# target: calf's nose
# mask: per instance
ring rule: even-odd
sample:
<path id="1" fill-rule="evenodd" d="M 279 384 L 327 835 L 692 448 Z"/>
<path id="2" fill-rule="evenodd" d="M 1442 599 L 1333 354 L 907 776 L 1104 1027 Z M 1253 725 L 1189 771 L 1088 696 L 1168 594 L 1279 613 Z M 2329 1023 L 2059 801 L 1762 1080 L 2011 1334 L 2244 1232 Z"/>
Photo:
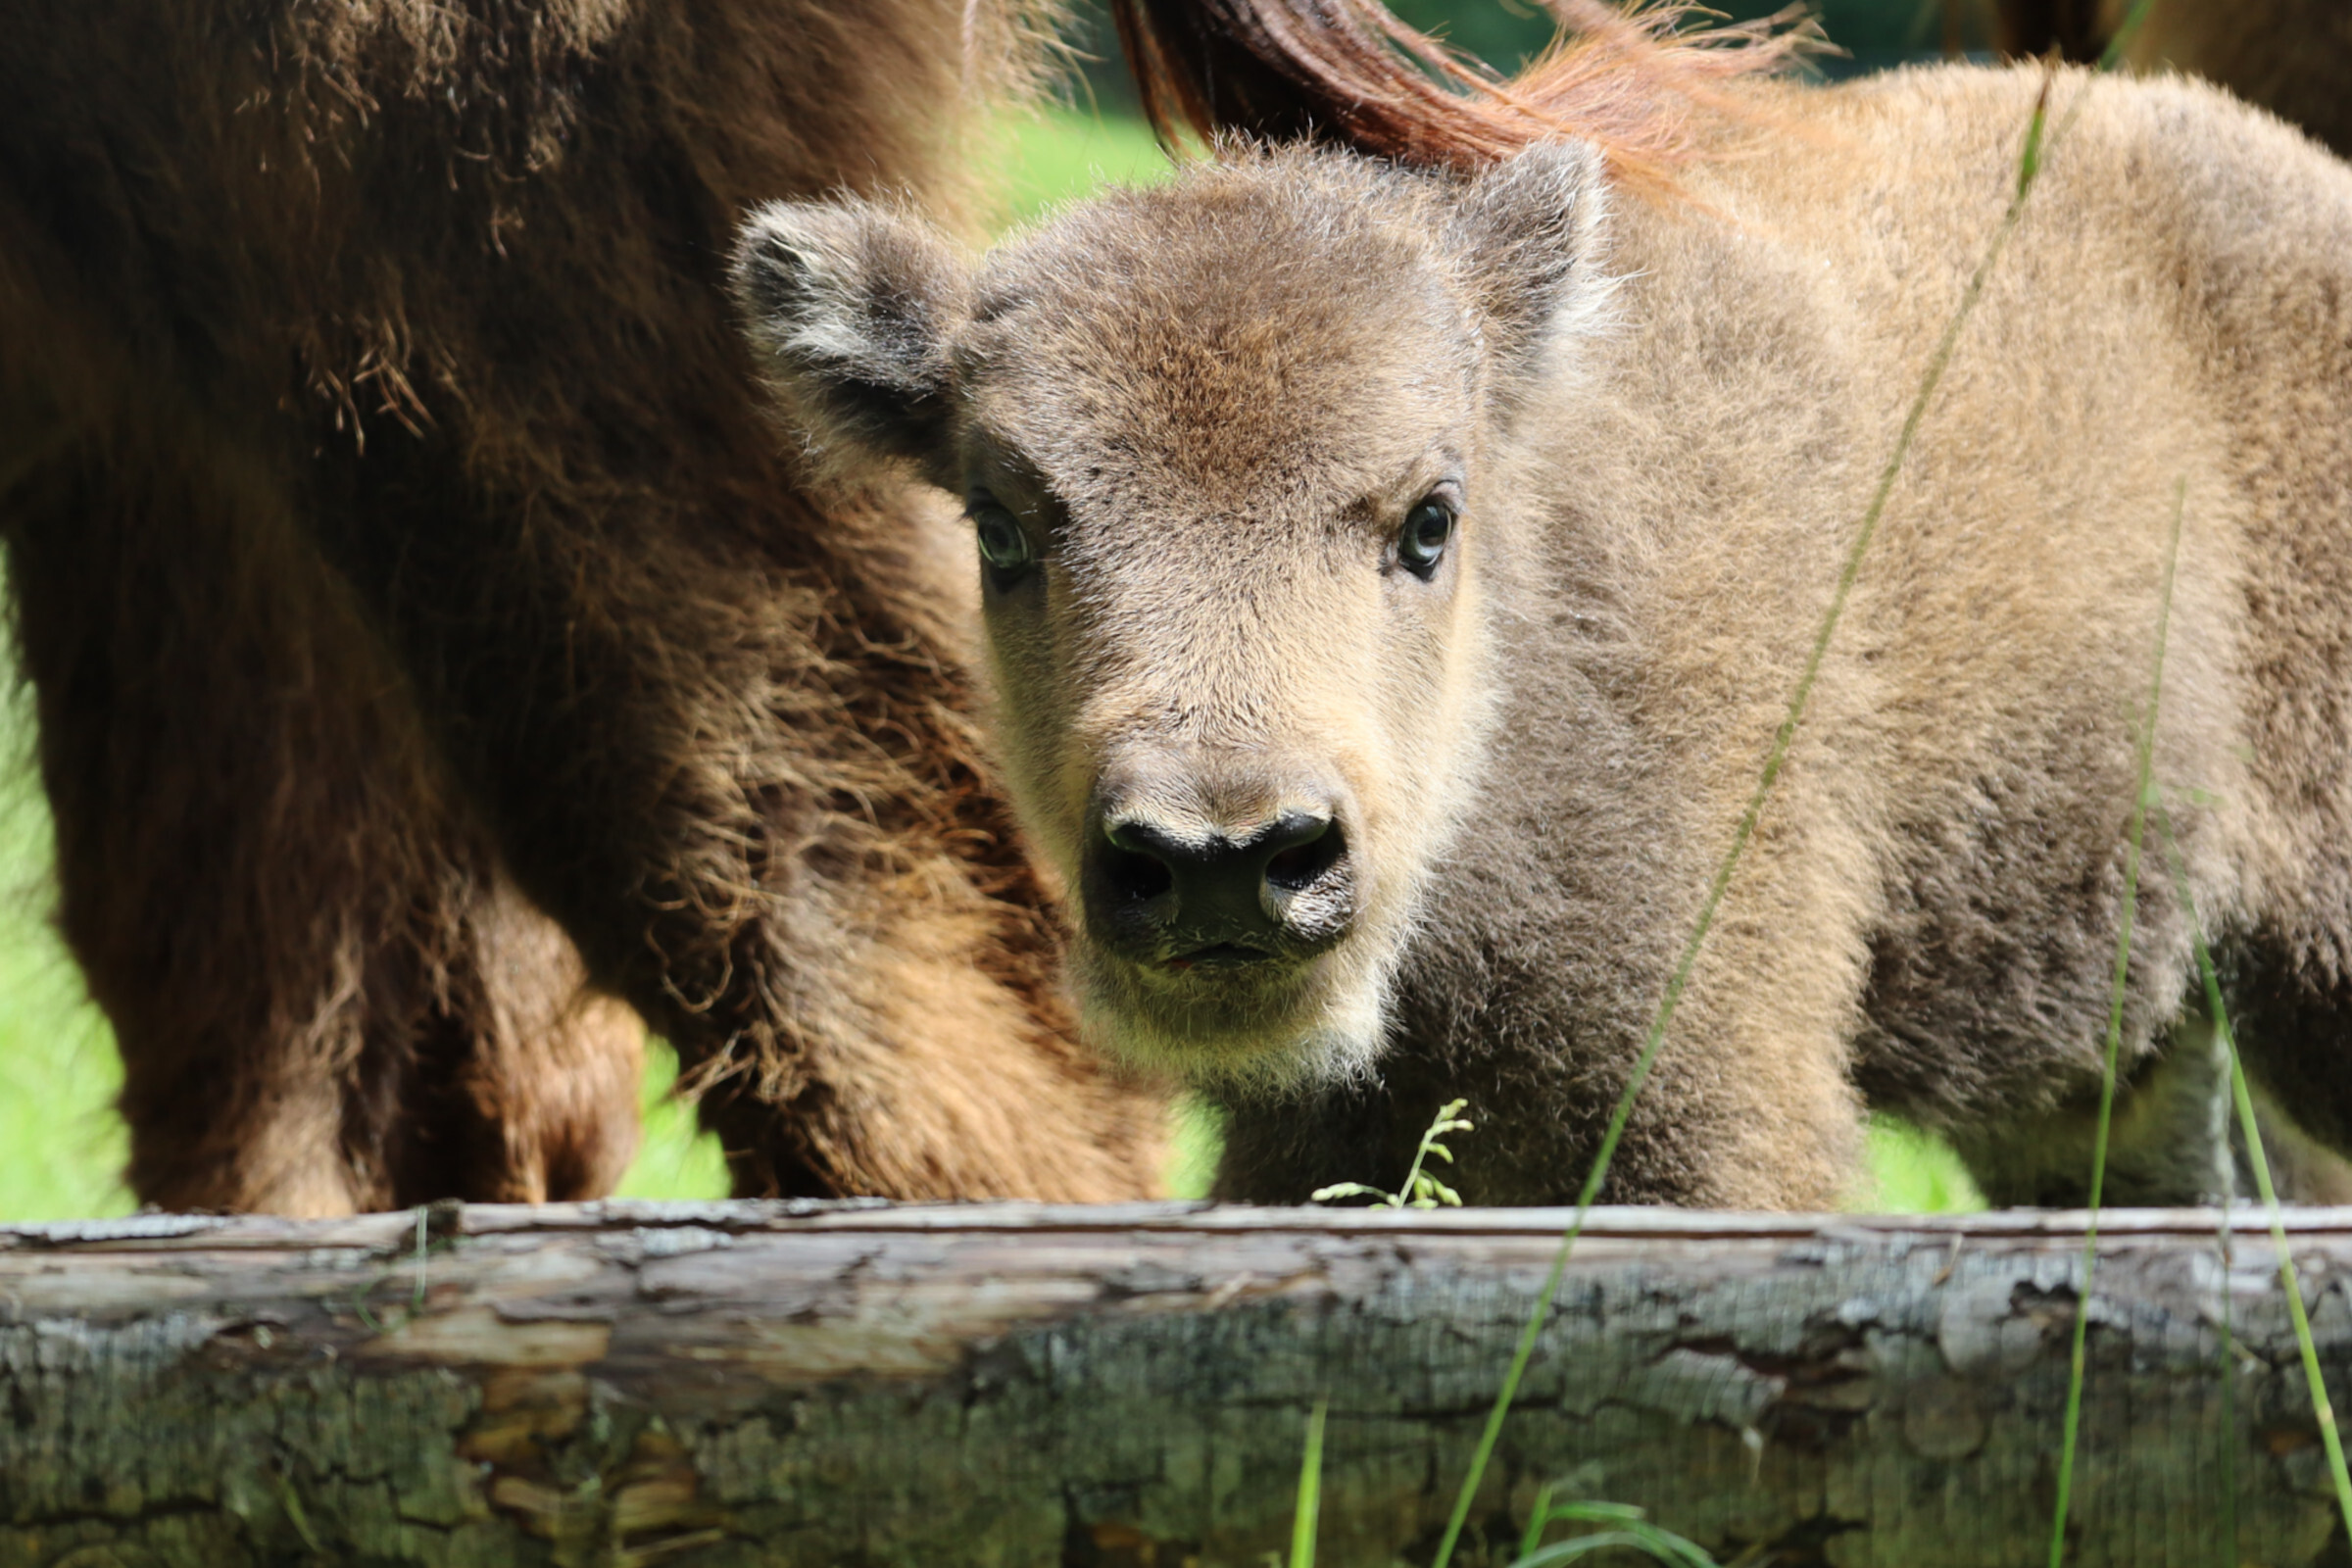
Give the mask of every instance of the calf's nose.
<path id="1" fill-rule="evenodd" d="M 1139 811 L 1104 810 L 1087 869 L 1086 899 L 1100 934 L 1135 956 L 1177 962 L 1246 962 L 1328 945 L 1343 934 L 1353 909 L 1346 839 L 1335 809 L 1289 808 L 1267 822 L 1237 830 L 1212 825 L 1175 824 Z"/>

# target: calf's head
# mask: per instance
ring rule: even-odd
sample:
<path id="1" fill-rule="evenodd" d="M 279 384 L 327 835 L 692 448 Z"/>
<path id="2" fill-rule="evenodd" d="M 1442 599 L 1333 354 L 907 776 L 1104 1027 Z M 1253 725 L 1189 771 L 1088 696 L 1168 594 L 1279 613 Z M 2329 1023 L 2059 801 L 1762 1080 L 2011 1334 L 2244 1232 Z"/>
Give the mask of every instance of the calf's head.
<path id="1" fill-rule="evenodd" d="M 1469 811 L 1493 685 L 1486 597 L 1518 507 L 1508 438 L 1515 414 L 1606 288 L 1592 276 L 1602 189 L 1596 158 L 1584 147 L 1541 147 L 1469 181 L 1408 173 L 1332 155 L 1254 152 L 1078 207 L 972 268 L 944 238 L 902 211 L 854 199 L 769 206 L 747 224 L 736 265 L 740 302 L 786 418 L 821 468 L 901 463 L 964 501 L 975 543 L 1000 744 L 1022 819 L 1075 900 L 1074 980 L 1090 1036 L 1112 1051 L 1206 1077 L 1287 1081 L 1361 1069 L 1378 1049 L 1388 989 L 1433 870 Z"/>

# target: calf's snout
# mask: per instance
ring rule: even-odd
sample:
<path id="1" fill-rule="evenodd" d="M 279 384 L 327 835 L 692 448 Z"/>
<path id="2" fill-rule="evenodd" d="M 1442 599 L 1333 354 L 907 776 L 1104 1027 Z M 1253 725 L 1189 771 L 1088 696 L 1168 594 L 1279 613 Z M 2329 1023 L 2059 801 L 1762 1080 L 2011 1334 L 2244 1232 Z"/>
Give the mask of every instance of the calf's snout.
<path id="1" fill-rule="evenodd" d="M 1338 943 L 1354 923 L 1358 883 L 1340 802 L 1323 792 L 1287 791 L 1280 810 L 1252 815 L 1167 810 L 1135 795 L 1103 799 L 1092 814 L 1082 890 L 1090 928 L 1099 941 L 1129 958 L 1178 969 L 1250 964 L 1311 956 Z"/>

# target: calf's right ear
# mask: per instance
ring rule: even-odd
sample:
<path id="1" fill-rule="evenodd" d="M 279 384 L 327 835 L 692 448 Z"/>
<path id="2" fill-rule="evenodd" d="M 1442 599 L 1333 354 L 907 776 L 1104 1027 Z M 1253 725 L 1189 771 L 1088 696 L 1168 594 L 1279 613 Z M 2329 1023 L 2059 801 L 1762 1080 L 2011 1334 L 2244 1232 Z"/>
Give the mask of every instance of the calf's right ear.
<path id="1" fill-rule="evenodd" d="M 911 465 L 928 479 L 945 470 L 951 387 L 948 342 L 966 312 L 970 270 L 952 242 L 923 220 L 890 206 L 856 198 L 766 205 L 753 214 L 740 232 L 731 272 L 733 291 L 763 377 L 779 400 L 782 416 L 821 474 L 839 480 L 879 465 Z"/>

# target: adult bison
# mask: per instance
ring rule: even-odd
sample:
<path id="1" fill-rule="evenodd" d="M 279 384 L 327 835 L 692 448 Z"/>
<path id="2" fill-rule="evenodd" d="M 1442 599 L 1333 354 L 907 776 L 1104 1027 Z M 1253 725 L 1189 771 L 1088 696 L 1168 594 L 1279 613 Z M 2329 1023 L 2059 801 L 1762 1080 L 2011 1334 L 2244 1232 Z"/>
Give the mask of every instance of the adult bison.
<path id="1" fill-rule="evenodd" d="M 2094 60 L 2116 43 L 2122 62 L 2143 72 L 2172 68 L 2198 74 L 2302 127 L 2340 155 L 2352 152 L 2352 9 L 2328 0 L 1996 0 L 1997 41 L 2007 53 L 2039 55 L 2054 50 L 2072 60 Z"/>
<path id="2" fill-rule="evenodd" d="M 1157 1110 L 1068 1047 L 1051 919 L 969 737 L 956 653 L 967 586 L 936 568 L 926 502 L 889 488 L 820 499 L 763 427 L 720 275 L 739 214 L 775 196 L 891 188 L 952 219 L 968 194 L 964 132 L 1035 59 L 1028 17 L 962 0 L 723 0 L 682 7 L 630 0 L 271 0 L 119 7 L 31 0 L 12 8 L 0 68 L 0 512 L 21 659 L 38 701 L 40 767 L 57 819 L 63 928 L 122 1048 L 133 1191 L 161 1205 L 318 1213 L 429 1200 L 586 1196 L 608 1189 L 632 1147 L 641 1014 L 675 1045 L 745 1193 L 1113 1197 L 1151 1185 Z M 1244 4 L 1183 1 L 1129 20 L 1143 42 L 1173 26 L 1228 64 L 1275 48 Z"/>

